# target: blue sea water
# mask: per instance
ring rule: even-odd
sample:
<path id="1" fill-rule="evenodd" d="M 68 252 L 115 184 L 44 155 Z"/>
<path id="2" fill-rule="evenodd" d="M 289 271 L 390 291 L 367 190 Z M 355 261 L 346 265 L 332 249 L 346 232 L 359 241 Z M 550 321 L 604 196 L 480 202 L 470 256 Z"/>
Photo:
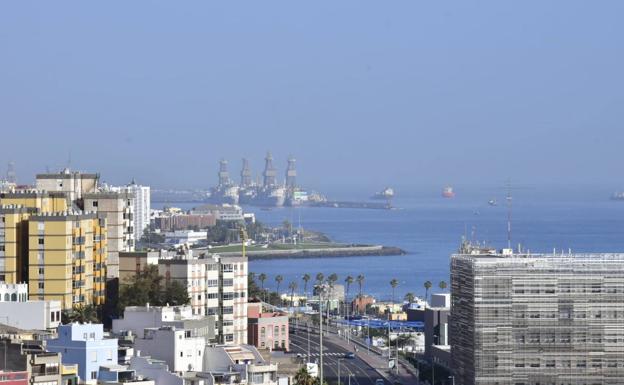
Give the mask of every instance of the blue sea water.
<path id="1" fill-rule="evenodd" d="M 410 196 L 395 200 L 396 210 L 337 209 L 331 208 L 283 208 L 266 211 L 250 208 L 260 221 L 277 226 L 286 219 L 298 226 L 323 232 L 337 242 L 379 244 L 399 247 L 407 251 L 407 255 L 391 256 L 250 261 L 250 271 L 267 274 L 269 278 L 264 285 L 275 289 L 274 277 L 279 274 L 284 276 L 283 289 L 290 281 L 296 281 L 302 289 L 301 276 L 306 272 L 314 277 L 319 272 L 328 275 L 335 272 L 342 282 L 347 275 L 356 276 L 362 273 L 365 277 L 364 291 L 379 298 L 389 298 L 391 294 L 390 280 L 396 278 L 399 282 L 395 297 L 400 298 L 409 291 L 424 296 L 424 282 L 430 279 L 436 289 L 440 281 L 449 281 L 449 269 L 450 255 L 458 249 L 462 235 L 485 242 L 499 249 L 507 246 L 507 222 L 508 210 L 504 194 L 500 192 L 497 206 L 488 205 L 488 196 L 476 194 L 447 199 L 436 196 Z M 549 195 L 528 191 L 514 194 L 511 211 L 512 223 L 512 246 L 517 249 L 518 244 L 532 252 L 569 252 L 624 252 L 624 202 L 605 200 L 605 195 L 569 197 L 570 193 Z M 354 285 L 352 293 L 358 288 Z"/>

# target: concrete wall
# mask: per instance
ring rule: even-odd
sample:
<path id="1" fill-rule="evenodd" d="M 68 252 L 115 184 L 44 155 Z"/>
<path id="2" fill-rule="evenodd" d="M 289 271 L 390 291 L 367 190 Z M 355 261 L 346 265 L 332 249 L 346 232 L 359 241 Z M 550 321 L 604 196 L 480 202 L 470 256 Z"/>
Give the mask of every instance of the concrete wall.
<path id="1" fill-rule="evenodd" d="M 55 328 L 60 325 L 61 309 L 61 305 L 60 301 L 31 301 L 27 302 L 0 302 L 0 318 L 2 322 L 10 326 L 26 330 L 43 330 Z"/>

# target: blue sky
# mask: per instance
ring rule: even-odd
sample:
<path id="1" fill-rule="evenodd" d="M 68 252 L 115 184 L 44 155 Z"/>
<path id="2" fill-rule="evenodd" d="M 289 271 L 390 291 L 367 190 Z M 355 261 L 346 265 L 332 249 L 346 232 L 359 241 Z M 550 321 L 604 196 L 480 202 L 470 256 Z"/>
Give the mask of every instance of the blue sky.
<path id="1" fill-rule="evenodd" d="M 508 177 L 525 184 L 591 184 L 622 188 L 624 30 L 622 1 L 490 1 L 468 2 L 398 1 L 357 1 L 220 1 L 0 2 L 0 128 L 3 140 L 0 152 L 0 167 L 14 159 L 21 183 L 31 181 L 35 173 L 64 166 L 71 151 L 72 165 L 79 170 L 100 171 L 106 181 L 121 183 L 134 178 L 157 187 L 207 187 L 215 183 L 218 158 L 226 157 L 237 175 L 242 156 L 250 158 L 255 173 L 261 170 L 264 153 L 271 149 L 282 175 L 288 154 L 297 156 L 301 183 L 317 188 L 369 186 L 375 190 L 387 184 L 417 188 L 424 185 L 501 183 Z"/>

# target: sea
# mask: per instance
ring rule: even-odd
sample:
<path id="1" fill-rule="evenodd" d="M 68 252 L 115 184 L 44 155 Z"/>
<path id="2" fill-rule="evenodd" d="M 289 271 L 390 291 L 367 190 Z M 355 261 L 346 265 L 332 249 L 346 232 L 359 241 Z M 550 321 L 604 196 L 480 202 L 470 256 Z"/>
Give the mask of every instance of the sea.
<path id="1" fill-rule="evenodd" d="M 438 283 L 450 280 L 450 256 L 457 251 L 463 237 L 500 249 L 508 246 L 508 223 L 511 224 L 511 244 L 514 249 L 520 248 L 537 253 L 601 253 L 624 252 L 624 202 L 609 200 L 609 193 L 604 191 L 579 191 L 571 187 L 563 190 L 543 191 L 532 188 L 504 191 L 456 191 L 456 198 L 443 199 L 437 191 L 398 193 L 393 203 L 396 209 L 390 210 L 326 208 L 305 207 L 261 209 L 249 206 L 244 209 L 255 213 L 257 220 L 272 226 L 280 226 L 286 219 L 295 226 L 322 232 L 336 242 L 359 244 L 377 244 L 402 248 L 407 254 L 395 256 L 335 257 L 304 259 L 280 259 L 250 262 L 249 270 L 257 274 L 264 273 L 268 276 L 265 287 L 276 289 L 275 276 L 284 276 L 283 289 L 292 281 L 297 283 L 301 292 L 303 286 L 302 275 L 308 273 L 313 277 L 319 272 L 327 276 L 335 272 L 342 283 L 347 276 L 355 277 L 360 274 L 365 277 L 363 291 L 380 299 L 389 299 L 392 293 L 390 281 L 395 278 L 399 283 L 395 295 L 397 299 L 410 292 L 422 297 L 425 293 L 424 282 L 433 282 L 433 292 L 442 292 Z M 358 284 L 353 284 L 351 291 L 355 293 Z"/>

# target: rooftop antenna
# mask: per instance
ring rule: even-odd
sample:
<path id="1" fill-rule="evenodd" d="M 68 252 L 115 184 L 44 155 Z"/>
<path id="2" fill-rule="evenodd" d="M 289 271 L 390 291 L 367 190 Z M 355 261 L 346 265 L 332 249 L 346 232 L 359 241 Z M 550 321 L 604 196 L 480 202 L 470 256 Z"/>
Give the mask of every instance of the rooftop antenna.
<path id="1" fill-rule="evenodd" d="M 511 223 L 512 221 L 512 205 L 511 186 L 511 182 L 509 179 L 507 182 L 507 194 L 506 199 L 508 212 L 507 215 L 507 233 L 508 249 L 511 249 L 511 245 L 512 227 Z"/>

